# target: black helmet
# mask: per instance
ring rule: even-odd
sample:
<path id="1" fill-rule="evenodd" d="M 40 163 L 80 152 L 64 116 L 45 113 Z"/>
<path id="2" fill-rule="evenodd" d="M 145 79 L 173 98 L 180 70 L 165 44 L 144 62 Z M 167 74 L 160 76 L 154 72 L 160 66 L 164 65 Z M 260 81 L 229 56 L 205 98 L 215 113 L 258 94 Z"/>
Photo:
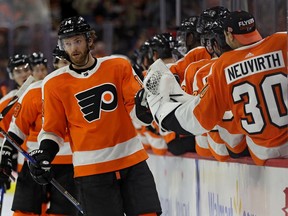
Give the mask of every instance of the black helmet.
<path id="1" fill-rule="evenodd" d="M 9 74 L 9 76 L 12 80 L 12 73 L 15 67 L 17 67 L 21 65 L 28 64 L 31 70 L 31 63 L 28 56 L 23 54 L 15 54 L 14 56 L 10 57 L 8 63 L 7 70 Z"/>
<path id="2" fill-rule="evenodd" d="M 199 17 L 199 19 L 197 25 L 197 31 L 200 33 L 201 43 L 202 46 L 208 47 L 208 52 L 212 55 L 213 53 L 219 56 L 224 52 L 232 49 L 227 45 L 223 31 L 224 31 L 223 24 L 224 21 L 228 14 L 230 14 L 230 11 L 226 8 L 219 6 L 217 6 L 203 11 Z M 215 40 L 219 46 L 221 50 L 217 50 L 217 52 L 213 47 L 214 42 L 215 44 Z"/>
<path id="3" fill-rule="evenodd" d="M 141 80 L 142 81 L 144 80 L 143 71 L 145 70 L 143 66 L 141 65 L 142 61 L 141 63 L 141 57 L 139 52 L 140 51 L 136 49 L 135 51 L 134 49 L 134 51 L 130 57 L 130 60 L 133 68 L 135 72 Z"/>
<path id="4" fill-rule="evenodd" d="M 174 48 L 176 42 L 175 39 L 171 33 L 161 33 L 163 34 L 158 34 L 153 37 L 152 37 L 150 45 L 153 51 L 157 52 L 159 58 L 171 58 L 172 56 L 172 51 Z"/>
<path id="5" fill-rule="evenodd" d="M 46 66 L 47 68 L 47 58 L 45 58 L 43 53 L 41 52 L 33 52 L 30 56 L 30 61 L 32 66 L 39 65 L 37 64 L 42 64 Z"/>
<path id="6" fill-rule="evenodd" d="M 197 23 L 199 18 L 199 16 L 192 16 L 190 17 L 185 19 L 181 21 L 180 28 L 179 26 L 179 31 L 190 33 L 198 32 L 196 30 Z"/>
<path id="7" fill-rule="evenodd" d="M 188 51 L 197 46 L 200 44 L 200 38 L 199 34 L 196 29 L 199 17 L 200 16 L 192 16 L 188 18 L 187 18 L 182 21 L 180 26 L 177 31 L 176 40 L 177 43 L 173 52 L 176 56 L 183 57 Z M 193 37 L 188 40 L 188 38 L 191 34 Z"/>
<path id="8" fill-rule="evenodd" d="M 205 30 L 211 30 L 208 28 L 212 28 L 209 26 L 215 21 L 219 19 L 223 21 L 227 16 L 230 12 L 227 8 L 220 6 L 216 6 L 211 8 L 210 8 L 203 11 L 200 15 L 197 23 L 197 27 L 196 28 L 198 33 L 203 34 Z"/>
<path id="9" fill-rule="evenodd" d="M 144 65 L 146 70 L 154 61 L 153 58 L 153 51 L 151 47 L 151 39 L 149 39 L 147 40 L 141 45 L 139 49 L 139 53 L 138 64 L 143 65 L 144 63 L 144 58 L 146 58 L 148 62 L 147 61 L 148 65 Z"/>
<path id="10" fill-rule="evenodd" d="M 59 39 L 64 39 L 62 38 L 70 37 L 75 35 L 84 34 L 91 31 L 91 28 L 89 24 L 85 21 L 83 17 L 79 16 L 75 16 L 63 20 L 60 25 L 59 29 L 58 34 Z"/>
<path id="11" fill-rule="evenodd" d="M 54 59 L 61 59 L 61 58 L 65 59 L 69 61 L 69 57 L 65 51 L 64 50 L 60 50 L 59 45 L 57 44 L 52 53 Z"/>

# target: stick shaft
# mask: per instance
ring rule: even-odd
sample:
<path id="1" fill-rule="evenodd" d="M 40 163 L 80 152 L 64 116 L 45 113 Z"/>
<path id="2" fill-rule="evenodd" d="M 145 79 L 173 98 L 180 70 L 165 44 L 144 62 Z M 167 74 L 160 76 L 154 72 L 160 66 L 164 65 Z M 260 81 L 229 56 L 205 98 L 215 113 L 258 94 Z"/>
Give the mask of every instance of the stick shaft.
<path id="1" fill-rule="evenodd" d="M 2 215 L 3 203 L 5 190 L 5 186 L 1 186 L 0 189 L 0 216 Z"/>
<path id="2" fill-rule="evenodd" d="M 6 139 L 7 140 L 30 162 L 36 166 L 39 166 L 37 162 L 33 157 L 29 155 L 29 153 L 22 148 L 19 144 L 14 141 L 12 137 L 1 128 L 0 127 L 0 132 Z M 84 214 L 83 210 L 79 202 L 64 188 L 53 178 L 52 179 L 50 182 L 55 188 L 71 202 L 82 214 Z"/>

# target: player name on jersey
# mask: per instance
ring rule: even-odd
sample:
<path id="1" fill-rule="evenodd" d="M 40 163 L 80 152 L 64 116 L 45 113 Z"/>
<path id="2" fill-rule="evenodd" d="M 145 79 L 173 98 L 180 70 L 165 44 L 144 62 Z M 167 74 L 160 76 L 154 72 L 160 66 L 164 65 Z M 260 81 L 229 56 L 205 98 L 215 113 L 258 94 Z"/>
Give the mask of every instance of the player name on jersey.
<path id="1" fill-rule="evenodd" d="M 225 69 L 225 75 L 227 84 L 229 84 L 237 80 L 254 74 L 264 72 L 273 69 L 281 68 L 285 67 L 283 56 L 281 51 L 274 51 L 276 52 L 267 53 L 259 56 L 235 63 L 226 68 Z"/>

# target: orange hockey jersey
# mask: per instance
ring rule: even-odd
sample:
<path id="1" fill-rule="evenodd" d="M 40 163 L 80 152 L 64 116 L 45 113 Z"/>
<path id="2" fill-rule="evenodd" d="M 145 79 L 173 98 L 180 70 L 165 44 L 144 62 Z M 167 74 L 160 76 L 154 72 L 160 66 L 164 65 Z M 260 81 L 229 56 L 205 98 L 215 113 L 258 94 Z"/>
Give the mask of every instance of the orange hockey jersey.
<path id="1" fill-rule="evenodd" d="M 205 47 L 200 46 L 191 50 L 182 58 L 175 63 L 170 66 L 170 71 L 175 74 L 175 73 L 179 76 L 181 84 L 184 79 L 184 77 L 185 71 L 189 64 L 193 63 L 191 62 L 196 62 L 203 59 L 211 59 L 211 58 L 210 54 L 206 51 Z"/>
<path id="2" fill-rule="evenodd" d="M 16 107 L 16 105 L 15 103 L 6 115 L 0 122 L 0 126 L 3 130 L 7 132 L 9 128 L 10 122 L 11 122 L 15 107 Z M 17 89 L 13 89 L 15 90 L 12 90 L 7 94 L 3 97 L 1 98 L 0 103 L 0 109 L 2 113 L 3 109 L 7 106 L 10 101 L 15 95 L 17 91 Z M 3 138 L 4 138 L 2 134 L 0 134 L 1 142 L 2 144 Z"/>
<path id="3" fill-rule="evenodd" d="M 75 177 L 91 175 L 114 171 L 129 167 L 147 159 L 148 156 L 136 134 L 131 118 L 135 112 L 134 99 L 136 93 L 141 87 L 134 76 L 134 72 L 129 61 L 123 58 L 115 56 L 106 56 L 108 57 L 98 58 L 96 64 L 84 72 L 80 74 L 72 70 L 67 66 L 59 69 L 50 74 L 44 79 L 42 88 L 43 94 L 44 112 L 43 127 L 38 137 L 39 141 L 46 139 L 52 140 L 62 145 L 67 127 L 70 134 L 70 142 L 73 153 L 73 157 L 74 173 Z"/>
<path id="4" fill-rule="evenodd" d="M 9 130 L 15 134 L 23 140 L 24 140 L 27 147 L 27 151 L 29 152 L 40 147 L 37 142 L 37 137 L 42 127 L 42 103 L 41 88 L 42 80 L 31 84 L 24 94 L 20 97 L 17 105 L 10 125 Z M 69 143 L 67 141 L 68 135 L 65 141 L 63 146 L 61 146 L 60 150 L 51 164 L 72 164 L 72 154 Z"/>
<path id="5" fill-rule="evenodd" d="M 198 97 L 178 108 L 175 113 L 176 116 L 183 128 L 195 134 L 201 134 L 214 128 L 214 126 L 220 123 L 225 112 L 231 110 L 237 124 L 235 129 L 246 136 L 246 141 L 252 156 L 256 164 L 263 165 L 266 160 L 271 158 L 288 157 L 288 142 L 287 125 L 288 121 L 287 72 L 287 32 L 276 33 L 254 44 L 237 49 L 223 54 L 211 67 L 212 72 L 207 81 L 207 85 L 202 89 Z"/>
<path id="6" fill-rule="evenodd" d="M 204 156 L 212 156 L 219 161 L 226 161 L 229 157 L 229 155 L 224 142 L 221 138 L 218 131 L 215 127 L 214 129 L 208 132 L 201 135 L 196 135 L 196 151 L 199 155 Z M 185 85 L 186 92 L 190 94 L 197 95 L 206 83 L 207 77 L 208 77 L 210 68 L 217 58 L 211 59 L 204 59 L 197 62 L 191 63 L 187 68 L 185 72 L 185 79 L 183 82 Z"/>

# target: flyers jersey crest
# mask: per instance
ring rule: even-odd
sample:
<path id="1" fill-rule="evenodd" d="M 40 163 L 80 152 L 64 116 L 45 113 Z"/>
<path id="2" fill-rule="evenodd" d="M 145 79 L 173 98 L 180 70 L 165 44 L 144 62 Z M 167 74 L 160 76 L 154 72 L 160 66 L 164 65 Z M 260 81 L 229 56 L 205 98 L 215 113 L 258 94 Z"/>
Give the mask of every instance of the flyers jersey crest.
<path id="1" fill-rule="evenodd" d="M 105 84 L 98 86 L 95 87 L 82 92 L 75 95 L 78 101 L 78 105 L 79 105 L 84 118 L 89 122 L 91 122 L 99 119 L 102 111 L 105 112 L 110 112 L 116 109 L 117 107 L 117 92 L 116 88 L 113 84 L 109 83 L 105 83 Z"/>

